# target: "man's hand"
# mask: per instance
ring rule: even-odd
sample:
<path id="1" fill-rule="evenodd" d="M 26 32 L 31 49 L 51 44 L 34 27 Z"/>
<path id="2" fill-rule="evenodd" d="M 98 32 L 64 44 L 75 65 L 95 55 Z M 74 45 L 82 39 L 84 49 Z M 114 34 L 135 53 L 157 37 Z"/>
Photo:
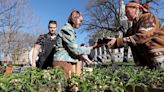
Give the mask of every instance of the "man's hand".
<path id="1" fill-rule="evenodd" d="M 116 38 L 108 38 L 111 40 L 106 44 L 108 48 L 112 48 L 114 45 L 116 41 Z"/>
<path id="2" fill-rule="evenodd" d="M 98 48 L 102 46 L 102 44 L 100 44 L 97 42 L 96 42 L 91 46 L 91 50 L 92 49 Z"/>
<path id="3" fill-rule="evenodd" d="M 103 43 L 106 44 L 112 40 L 113 39 L 109 37 L 105 37 L 104 39 L 103 37 Z"/>

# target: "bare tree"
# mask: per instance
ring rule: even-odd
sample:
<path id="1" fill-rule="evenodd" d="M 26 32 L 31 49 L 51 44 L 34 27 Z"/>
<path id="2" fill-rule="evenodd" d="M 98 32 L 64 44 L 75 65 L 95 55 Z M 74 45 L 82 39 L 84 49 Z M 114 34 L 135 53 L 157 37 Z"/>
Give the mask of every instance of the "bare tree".
<path id="1" fill-rule="evenodd" d="M 18 32 L 16 35 L 16 42 L 12 44 L 14 45 L 12 51 L 11 49 L 13 63 L 18 63 L 18 60 L 21 64 L 22 63 L 24 62 L 20 60 L 22 60 L 22 56 L 21 58 L 22 54 L 24 54 L 26 50 L 27 52 L 31 46 L 32 48 L 34 41 L 35 39 L 36 41 L 36 36 L 32 35 L 28 33 L 22 32 Z"/>
<path id="2" fill-rule="evenodd" d="M 86 20 L 84 24 L 85 25 L 87 30 L 98 31 L 104 30 L 104 29 L 109 31 L 110 32 L 116 32 L 120 31 L 124 32 L 126 30 L 122 30 L 123 27 L 127 29 L 129 26 L 127 21 L 125 17 L 124 19 L 121 18 L 125 16 L 125 13 L 123 13 L 125 9 L 123 9 L 121 5 L 122 5 L 123 0 L 89 0 L 87 7 L 87 14 L 86 14 L 89 18 L 89 20 Z M 153 4 L 151 8 L 149 8 L 153 11 L 156 11 L 158 13 L 163 6 L 163 0 L 134 0 L 134 1 L 142 3 L 142 4 L 147 3 Z M 125 0 L 128 1 L 133 1 L 131 0 Z"/>
<path id="3" fill-rule="evenodd" d="M 89 4 L 87 9 L 90 20 L 86 21 L 85 21 L 84 25 L 86 25 L 86 29 L 89 30 L 93 30 L 93 32 L 90 37 L 90 39 L 100 38 L 102 37 L 111 36 L 116 37 L 120 36 L 120 32 L 123 36 L 128 26 L 128 24 L 127 19 L 124 12 L 125 10 L 125 6 L 124 8 L 122 0 L 97 0 L 93 2 L 90 0 Z M 110 55 L 112 55 L 111 53 Z"/>
<path id="4" fill-rule="evenodd" d="M 86 14 L 89 18 L 89 20 L 86 20 L 84 24 L 85 25 L 87 30 L 92 30 L 93 32 L 89 38 L 95 40 L 95 38 L 100 38 L 104 36 L 109 36 L 118 37 L 118 36 L 120 37 L 120 32 L 122 33 L 121 35 L 124 36 L 124 35 L 126 32 L 126 31 L 130 26 L 130 22 L 128 22 L 126 17 L 125 16 L 125 7 L 124 10 L 122 6 L 123 0 L 89 0 L 87 7 L 87 14 Z M 135 0 L 136 2 L 145 3 L 149 3 L 153 5 L 151 6 L 159 6 L 155 8 L 151 7 L 152 11 L 159 12 L 156 10 L 159 10 L 161 6 L 162 8 L 163 2 L 162 0 Z M 128 51 L 128 47 L 126 46 L 124 50 L 124 60 L 122 61 L 126 62 L 127 60 Z M 130 0 L 125 0 L 128 1 L 132 1 Z"/>
<path id="5" fill-rule="evenodd" d="M 28 40 L 25 35 L 24 35 L 20 33 L 24 33 L 27 27 L 32 26 L 30 25 L 35 23 L 31 20 L 34 18 L 34 12 L 33 14 L 32 9 L 26 0 L 1 0 L 0 3 L 0 9 L 1 7 L 0 14 L 0 44 L 1 42 L 0 48 L 0 52 L 4 54 L 4 60 L 8 61 L 12 61 L 13 59 L 13 55 L 17 53 L 14 51 L 18 51 L 18 53 L 23 54 L 19 52 L 21 52 L 23 48 L 26 48 L 32 44 L 28 44 L 28 46 L 27 46 L 24 44 L 30 43 L 36 39 L 32 39 Z M 33 37 L 29 36 L 27 36 L 31 38 Z M 18 54 L 17 54 L 18 56 L 20 55 Z M 37 21 L 36 19 L 35 21 Z"/>

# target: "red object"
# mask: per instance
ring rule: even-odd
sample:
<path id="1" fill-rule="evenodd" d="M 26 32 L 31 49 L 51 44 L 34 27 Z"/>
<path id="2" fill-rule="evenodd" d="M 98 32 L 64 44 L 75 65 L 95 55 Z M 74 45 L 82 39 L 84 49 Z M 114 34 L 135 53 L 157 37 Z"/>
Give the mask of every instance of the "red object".
<path id="1" fill-rule="evenodd" d="M 70 62 L 60 61 L 54 61 L 53 63 L 53 67 L 57 66 L 61 66 L 63 69 L 65 73 L 67 79 L 69 79 L 71 75 L 72 65 Z"/>
<path id="2" fill-rule="evenodd" d="M 13 67 L 11 66 L 7 66 L 6 70 L 4 74 L 5 75 L 11 74 L 13 71 Z"/>

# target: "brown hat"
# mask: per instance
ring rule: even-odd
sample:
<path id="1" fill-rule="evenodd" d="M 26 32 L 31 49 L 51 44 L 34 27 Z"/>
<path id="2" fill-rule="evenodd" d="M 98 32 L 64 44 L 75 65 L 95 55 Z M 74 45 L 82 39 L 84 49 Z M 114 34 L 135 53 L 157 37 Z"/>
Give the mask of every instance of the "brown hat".
<path id="1" fill-rule="evenodd" d="M 136 2 L 130 2 L 126 4 L 126 7 L 135 7 L 141 9 L 145 12 L 149 12 L 148 8 L 144 6 L 149 4 L 144 4 L 142 5 Z M 149 6 L 149 8 L 150 8 L 150 7 Z"/>

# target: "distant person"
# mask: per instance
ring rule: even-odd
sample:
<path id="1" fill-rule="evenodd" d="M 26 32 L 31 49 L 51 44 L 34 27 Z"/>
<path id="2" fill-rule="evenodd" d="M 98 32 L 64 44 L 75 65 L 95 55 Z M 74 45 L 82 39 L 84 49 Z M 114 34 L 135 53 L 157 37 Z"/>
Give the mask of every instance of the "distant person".
<path id="1" fill-rule="evenodd" d="M 56 33 L 57 27 L 57 22 L 54 20 L 50 20 L 48 26 L 48 28 L 49 32 L 45 34 L 40 35 L 35 44 L 32 56 L 32 67 L 36 67 L 46 69 L 47 67 L 51 67 L 52 66 L 53 56 L 55 49 L 55 44 L 57 32 Z M 39 56 L 39 59 L 36 63 L 37 56 Z"/>
<path id="2" fill-rule="evenodd" d="M 83 18 L 80 12 L 76 10 L 73 10 L 68 18 L 68 23 L 67 23 L 63 26 L 61 30 L 57 36 L 56 41 L 56 51 L 54 55 L 54 59 L 53 66 L 60 66 L 64 69 L 67 79 L 70 77 L 72 71 L 73 72 L 80 76 L 81 72 L 81 66 L 79 60 L 80 60 L 82 55 L 86 55 L 90 54 L 91 50 L 100 46 L 95 43 L 93 46 L 85 47 L 79 47 L 76 41 L 76 33 L 75 29 L 79 28 L 83 20 Z M 72 70 L 73 67 L 73 71 Z"/>
<path id="3" fill-rule="evenodd" d="M 147 3 L 143 4 L 138 3 L 134 1 L 132 1 L 126 4 L 126 15 L 128 19 L 129 20 L 133 22 L 133 24 L 131 28 L 129 28 L 124 38 L 108 38 L 112 40 L 107 43 L 107 44 L 109 48 L 117 48 L 122 47 L 127 44 L 128 45 L 131 47 L 132 52 L 136 65 L 143 66 L 147 66 L 151 68 L 164 68 L 164 29 L 161 25 L 159 19 L 149 11 L 150 6 Z"/>
<path id="4" fill-rule="evenodd" d="M 32 65 L 32 56 L 34 49 L 35 48 L 32 48 L 29 53 L 29 64 Z M 35 61 L 36 63 L 39 59 L 38 55 Z"/>

